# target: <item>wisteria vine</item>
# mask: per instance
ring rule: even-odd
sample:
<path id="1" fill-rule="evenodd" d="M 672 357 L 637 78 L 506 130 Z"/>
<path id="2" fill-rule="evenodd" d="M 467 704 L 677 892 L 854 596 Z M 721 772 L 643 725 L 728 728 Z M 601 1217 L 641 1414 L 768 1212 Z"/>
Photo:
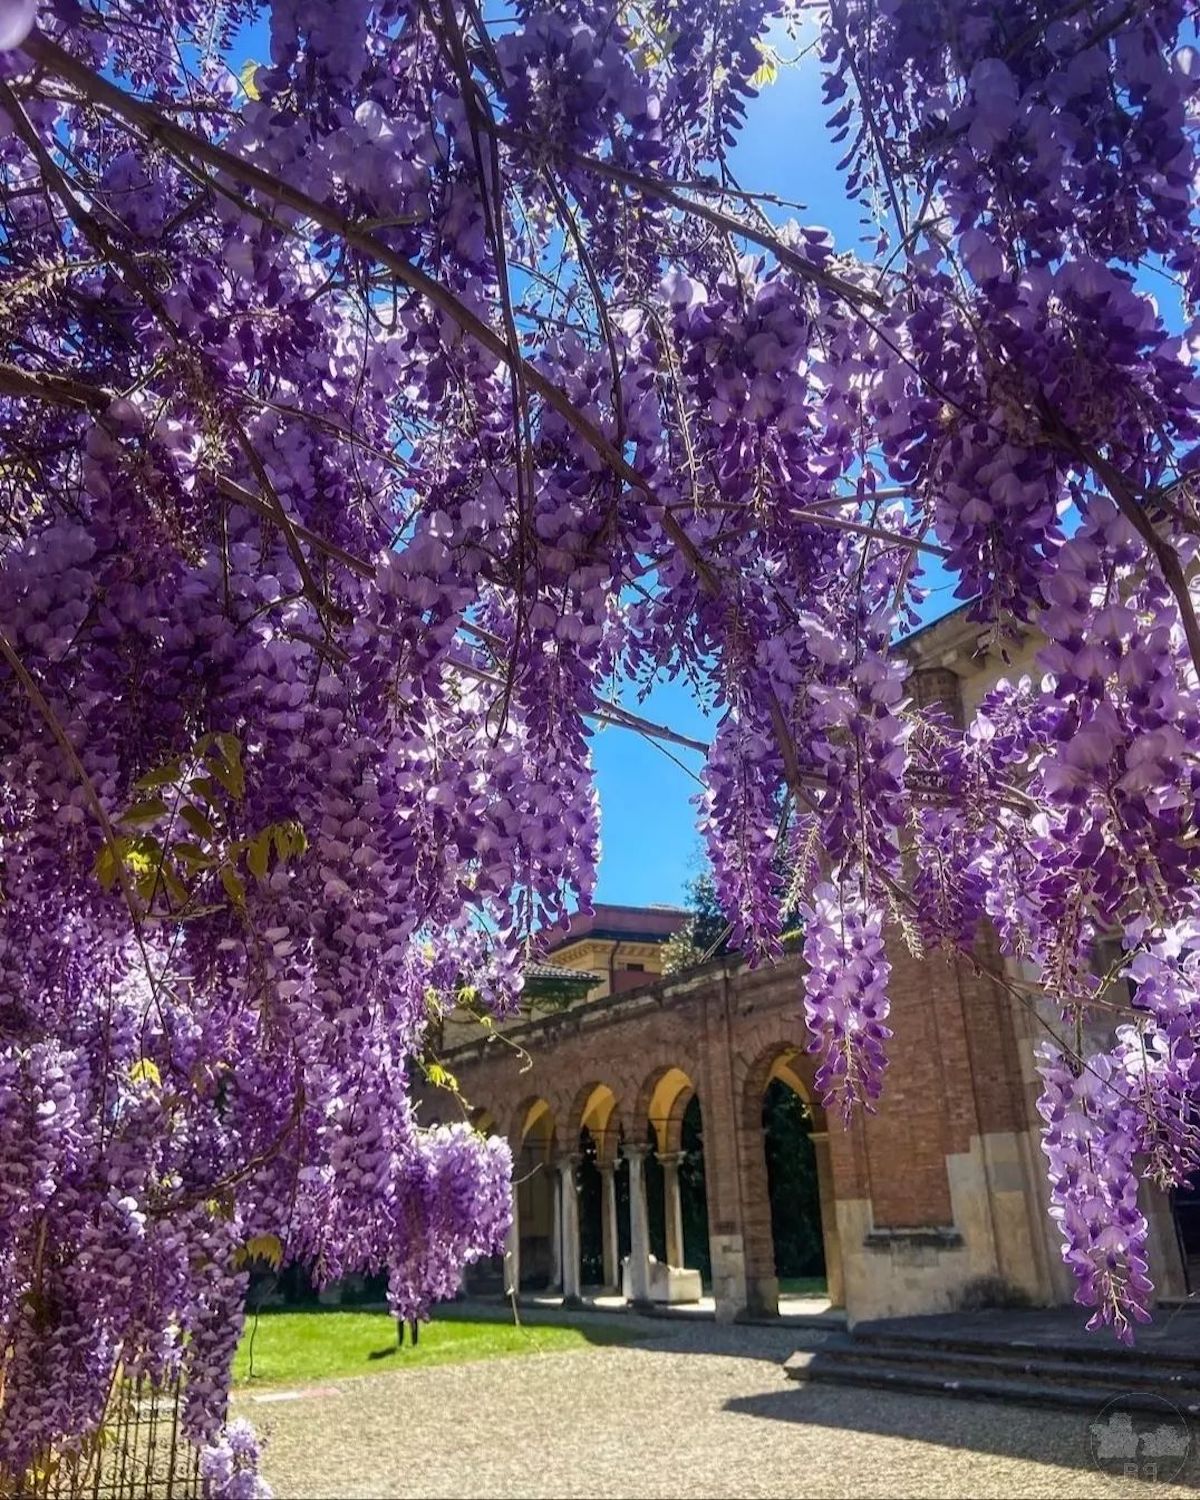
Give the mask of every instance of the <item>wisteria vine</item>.
<path id="1" fill-rule="evenodd" d="M 1196 1172 L 1200 1026 L 1200 626 L 1197 622 L 1196 136 L 1199 72 L 1193 0 L 834 0 L 817 7 L 776 0 L 519 1 L 501 24 L 459 0 L 0 0 L 0 853 L 0 1474 L 22 1474 L 48 1450 L 87 1452 L 117 1372 L 187 1378 L 188 1420 L 216 1490 L 255 1492 L 253 1440 L 221 1427 L 249 1266 L 256 1255 L 305 1257 L 323 1278 L 387 1266 L 394 1311 L 415 1317 L 503 1239 L 509 1216 L 508 1152 L 462 1125 L 423 1123 L 413 1100 L 432 1025 L 455 1004 L 502 1010 L 517 994 L 527 934 L 589 900 L 599 849 L 588 740 L 621 684 L 682 674 L 719 713 L 700 804 L 719 894 L 743 949 L 769 956 L 798 883 L 806 917 L 806 1014 L 830 1103 L 871 1106 L 886 1064 L 887 924 L 919 942 L 970 948 L 982 923 L 1065 1019 L 1043 1066 L 1052 1205 L 1082 1300 L 1125 1335 L 1150 1301 L 1139 1174 L 1168 1189 Z M 773 37 L 814 27 L 848 186 L 879 226 L 868 261 L 739 187 L 728 163 Z M 1046 638 L 1038 679 L 999 684 L 964 729 L 913 703 L 895 641 L 913 621 L 930 556 L 997 637 L 1032 623 Z M 1133 999 L 1095 974 L 1096 939 L 1119 936 Z M 1099 1051 L 1073 1045 L 1081 1016 L 1099 1012 L 1109 1027 Z"/>

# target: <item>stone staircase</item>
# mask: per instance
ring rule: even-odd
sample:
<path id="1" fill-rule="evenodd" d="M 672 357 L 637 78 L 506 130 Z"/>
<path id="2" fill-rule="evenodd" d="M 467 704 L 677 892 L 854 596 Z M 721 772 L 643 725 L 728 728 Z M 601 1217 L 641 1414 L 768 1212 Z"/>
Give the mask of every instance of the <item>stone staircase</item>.
<path id="1" fill-rule="evenodd" d="M 1117 1344 L 1109 1334 L 1084 1334 L 1082 1314 L 1075 1312 L 1004 1312 L 859 1323 L 851 1333 L 829 1335 L 815 1348 L 798 1351 L 785 1365 L 785 1373 L 794 1381 L 890 1389 L 948 1396 L 1097 1410 L 1118 1397 L 1124 1409 L 1163 1415 L 1163 1401 L 1193 1417 L 1200 1416 L 1200 1309 L 1160 1313 L 1161 1324 L 1140 1335 L 1133 1349 Z"/>

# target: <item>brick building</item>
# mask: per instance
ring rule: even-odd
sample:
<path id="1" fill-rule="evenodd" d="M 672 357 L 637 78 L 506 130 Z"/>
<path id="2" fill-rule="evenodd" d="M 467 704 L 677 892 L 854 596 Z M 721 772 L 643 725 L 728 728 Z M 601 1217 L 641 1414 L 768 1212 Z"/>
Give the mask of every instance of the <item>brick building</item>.
<path id="1" fill-rule="evenodd" d="M 830 1296 L 852 1319 L 939 1311 L 954 1307 L 970 1283 L 996 1278 L 1042 1304 L 1069 1301 L 1073 1290 L 1049 1219 L 1035 1099 L 1034 1045 L 1043 1033 L 1031 1009 L 968 959 L 934 954 L 915 959 L 897 936 L 891 942 L 891 1062 L 877 1115 L 829 1121 L 815 1099 L 802 1010 L 803 960 L 796 952 L 758 971 L 726 958 L 673 977 L 654 976 L 659 945 L 680 922 L 676 913 L 598 907 L 596 915 L 548 938 L 542 957 L 559 967 L 590 972 L 588 995 L 552 1014 L 519 1021 L 493 1040 L 455 1032 L 445 1056 L 481 1126 L 507 1135 L 517 1164 L 517 1216 L 504 1265 L 509 1285 L 558 1284 L 568 1298 L 582 1291 L 584 1240 L 602 1246 L 588 1279 L 615 1287 L 627 1252 L 627 1289 L 637 1300 L 651 1296 L 650 1221 L 656 1218 L 668 1263 L 681 1266 L 687 1258 L 680 1187 L 682 1163 L 701 1170 L 711 1280 L 719 1317 L 775 1312 L 778 1294 L 763 1125 L 763 1095 L 773 1081 L 792 1089 L 806 1104 L 819 1188 L 820 1233 Z M 1031 646 L 1004 661 L 987 653 L 977 629 L 959 612 L 913 637 L 914 695 L 962 717 L 1000 675 L 1029 667 Z M 1185 1294 L 1185 1269 L 1170 1212 L 1148 1198 L 1155 1277 L 1161 1296 Z M 983 937 L 978 954 L 988 967 L 1002 965 Z"/>

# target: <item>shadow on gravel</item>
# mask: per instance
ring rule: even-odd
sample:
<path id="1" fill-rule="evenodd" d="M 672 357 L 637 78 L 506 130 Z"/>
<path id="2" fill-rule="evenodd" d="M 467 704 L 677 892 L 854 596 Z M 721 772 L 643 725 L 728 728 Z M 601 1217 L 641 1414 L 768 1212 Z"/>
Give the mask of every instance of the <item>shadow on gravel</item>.
<path id="1" fill-rule="evenodd" d="M 569 1326 L 579 1331 L 590 1343 L 646 1344 L 659 1354 L 704 1355 L 760 1360 L 778 1367 L 799 1348 L 816 1348 L 837 1330 L 803 1329 L 782 1320 L 776 1325 L 732 1323 L 722 1324 L 707 1320 L 588 1309 L 528 1308 L 522 1306 L 517 1320 L 523 1327 Z M 465 1301 L 438 1308 L 438 1319 L 463 1318 L 513 1323 L 512 1310 L 502 1305 Z"/>
<path id="2" fill-rule="evenodd" d="M 893 1437 L 947 1448 L 1057 1465 L 1093 1472 L 1108 1482 L 1100 1492 L 1110 1495 L 1112 1483 L 1169 1481 L 1182 1486 L 1200 1487 L 1200 1427 L 1180 1416 L 1188 1442 L 1188 1455 L 1146 1453 L 1144 1426 L 1140 1416 L 1126 1424 L 1118 1408 L 1115 1415 L 1099 1400 L 1095 1412 L 994 1401 L 957 1399 L 878 1389 L 790 1384 L 786 1390 L 728 1400 L 723 1409 L 731 1413 L 823 1429 L 843 1429 L 850 1445 L 858 1434 Z"/>

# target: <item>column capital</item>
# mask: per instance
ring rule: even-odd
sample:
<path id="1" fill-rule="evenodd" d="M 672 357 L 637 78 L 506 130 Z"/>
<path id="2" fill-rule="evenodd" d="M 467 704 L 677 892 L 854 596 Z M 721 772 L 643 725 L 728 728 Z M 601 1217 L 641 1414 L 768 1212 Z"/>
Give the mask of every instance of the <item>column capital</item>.
<path id="1" fill-rule="evenodd" d="M 625 1143 L 621 1149 L 625 1159 L 643 1161 L 649 1153 L 651 1148 L 648 1144 Z"/>
<path id="2" fill-rule="evenodd" d="M 614 1174 L 617 1169 L 618 1163 L 614 1158 L 610 1160 L 601 1160 L 597 1162 L 597 1169 L 602 1176 L 610 1176 Z"/>
<path id="3" fill-rule="evenodd" d="M 582 1163 L 582 1152 L 562 1153 L 558 1158 L 558 1169 L 561 1174 L 573 1173 Z"/>
<path id="4" fill-rule="evenodd" d="M 683 1150 L 659 1153 L 658 1160 L 663 1168 L 677 1168 L 687 1156 L 687 1152 Z"/>

